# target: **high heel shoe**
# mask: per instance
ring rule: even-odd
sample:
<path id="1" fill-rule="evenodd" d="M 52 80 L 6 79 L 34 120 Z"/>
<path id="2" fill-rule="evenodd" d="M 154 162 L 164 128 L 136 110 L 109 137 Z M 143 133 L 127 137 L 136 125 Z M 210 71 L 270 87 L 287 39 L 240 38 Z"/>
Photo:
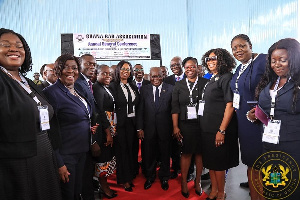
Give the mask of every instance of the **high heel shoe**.
<path id="1" fill-rule="evenodd" d="M 207 196 L 206 200 L 216 200 L 217 197 L 215 197 L 212 199 L 211 199 L 208 197 Z"/>
<path id="2" fill-rule="evenodd" d="M 198 192 L 195 188 L 195 193 L 199 196 L 203 195 L 202 194 L 202 189 L 199 191 Z"/>
<path id="3" fill-rule="evenodd" d="M 99 193 L 102 197 L 102 195 L 109 199 L 110 199 L 114 198 L 118 196 L 116 193 L 112 192 L 112 194 L 110 196 L 103 191 L 100 191 Z"/>
<path id="4" fill-rule="evenodd" d="M 190 197 L 189 196 L 189 192 L 186 192 L 186 193 L 182 191 L 181 192 L 182 196 L 186 198 Z"/>
<path id="5" fill-rule="evenodd" d="M 127 187 L 124 187 L 125 191 L 130 192 L 134 191 L 133 190 L 131 186 Z"/>

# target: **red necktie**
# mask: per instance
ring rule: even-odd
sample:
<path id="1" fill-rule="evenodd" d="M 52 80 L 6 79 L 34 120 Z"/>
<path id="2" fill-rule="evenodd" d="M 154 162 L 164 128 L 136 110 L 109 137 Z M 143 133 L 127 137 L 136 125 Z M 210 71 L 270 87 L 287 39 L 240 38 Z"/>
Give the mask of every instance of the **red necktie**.
<path id="1" fill-rule="evenodd" d="M 88 83 L 91 91 L 93 94 L 92 83 L 89 79 Z"/>

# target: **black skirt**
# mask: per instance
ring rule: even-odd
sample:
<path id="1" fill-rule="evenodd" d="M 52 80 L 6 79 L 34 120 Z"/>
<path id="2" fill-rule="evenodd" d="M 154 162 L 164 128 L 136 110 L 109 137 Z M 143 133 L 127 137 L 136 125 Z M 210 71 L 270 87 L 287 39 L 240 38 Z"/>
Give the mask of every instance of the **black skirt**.
<path id="1" fill-rule="evenodd" d="M 37 155 L 33 157 L 27 158 L 14 158 L 0 159 L 0 199 L 7 200 L 13 199 L 16 200 L 22 199 L 23 200 L 61 200 L 61 193 L 59 183 L 58 168 L 57 168 L 52 149 L 47 133 L 44 133 L 37 136 Z"/>
<path id="2" fill-rule="evenodd" d="M 183 154 L 201 154 L 202 150 L 201 145 L 201 134 L 200 123 L 197 121 L 199 120 L 188 120 L 184 121 L 180 121 L 179 126 L 181 133 L 183 137 L 182 142 L 182 148 L 181 150 Z"/>

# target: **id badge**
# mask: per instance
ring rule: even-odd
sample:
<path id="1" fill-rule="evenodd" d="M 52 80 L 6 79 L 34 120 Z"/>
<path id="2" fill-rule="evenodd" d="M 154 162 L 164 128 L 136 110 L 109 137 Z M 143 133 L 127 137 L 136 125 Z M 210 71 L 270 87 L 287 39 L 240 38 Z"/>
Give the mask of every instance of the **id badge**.
<path id="1" fill-rule="evenodd" d="M 279 135 L 281 123 L 281 120 L 270 120 L 268 123 L 268 125 L 264 125 L 264 131 L 262 141 L 265 142 L 274 144 L 278 144 L 279 142 Z"/>
<path id="2" fill-rule="evenodd" d="M 135 106 L 133 104 L 133 112 L 132 113 L 128 113 L 127 117 L 135 117 Z M 128 110 L 128 107 L 127 108 Z"/>
<path id="3" fill-rule="evenodd" d="M 240 99 L 240 95 L 236 92 L 234 92 L 233 97 L 233 107 L 237 109 L 239 109 Z"/>
<path id="4" fill-rule="evenodd" d="M 199 100 L 199 106 L 198 111 L 198 115 L 203 116 L 205 101 L 203 100 Z"/>
<path id="5" fill-rule="evenodd" d="M 38 106 L 39 113 L 40 117 L 40 126 L 42 131 L 50 129 L 49 119 L 48 106 L 46 105 L 42 106 Z"/>
<path id="6" fill-rule="evenodd" d="M 187 119 L 197 119 L 197 117 L 196 106 L 190 105 L 188 106 L 187 107 Z"/>
<path id="7" fill-rule="evenodd" d="M 114 120 L 113 118 L 114 124 L 117 124 L 117 116 L 116 112 L 113 112 L 114 116 Z"/>

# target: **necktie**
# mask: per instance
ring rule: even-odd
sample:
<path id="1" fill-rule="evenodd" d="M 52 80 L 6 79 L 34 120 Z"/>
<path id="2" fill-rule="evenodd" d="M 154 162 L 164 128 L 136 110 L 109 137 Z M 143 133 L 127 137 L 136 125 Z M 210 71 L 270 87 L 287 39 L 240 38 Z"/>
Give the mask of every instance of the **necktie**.
<path id="1" fill-rule="evenodd" d="M 177 75 L 176 81 L 180 81 L 180 77 L 178 76 Z"/>
<path id="2" fill-rule="evenodd" d="M 140 91 L 141 85 L 141 83 L 137 83 L 138 90 Z"/>
<path id="3" fill-rule="evenodd" d="M 159 91 L 158 87 L 156 87 L 155 96 L 155 106 L 157 110 L 159 106 Z"/>
<path id="4" fill-rule="evenodd" d="M 125 83 L 124 85 L 127 91 L 128 95 L 128 103 L 127 101 L 128 107 L 128 114 L 133 113 L 133 109 L 132 98 L 131 93 L 129 88 Z"/>
<path id="5" fill-rule="evenodd" d="M 92 83 L 89 79 L 88 83 L 91 91 L 93 94 Z"/>

